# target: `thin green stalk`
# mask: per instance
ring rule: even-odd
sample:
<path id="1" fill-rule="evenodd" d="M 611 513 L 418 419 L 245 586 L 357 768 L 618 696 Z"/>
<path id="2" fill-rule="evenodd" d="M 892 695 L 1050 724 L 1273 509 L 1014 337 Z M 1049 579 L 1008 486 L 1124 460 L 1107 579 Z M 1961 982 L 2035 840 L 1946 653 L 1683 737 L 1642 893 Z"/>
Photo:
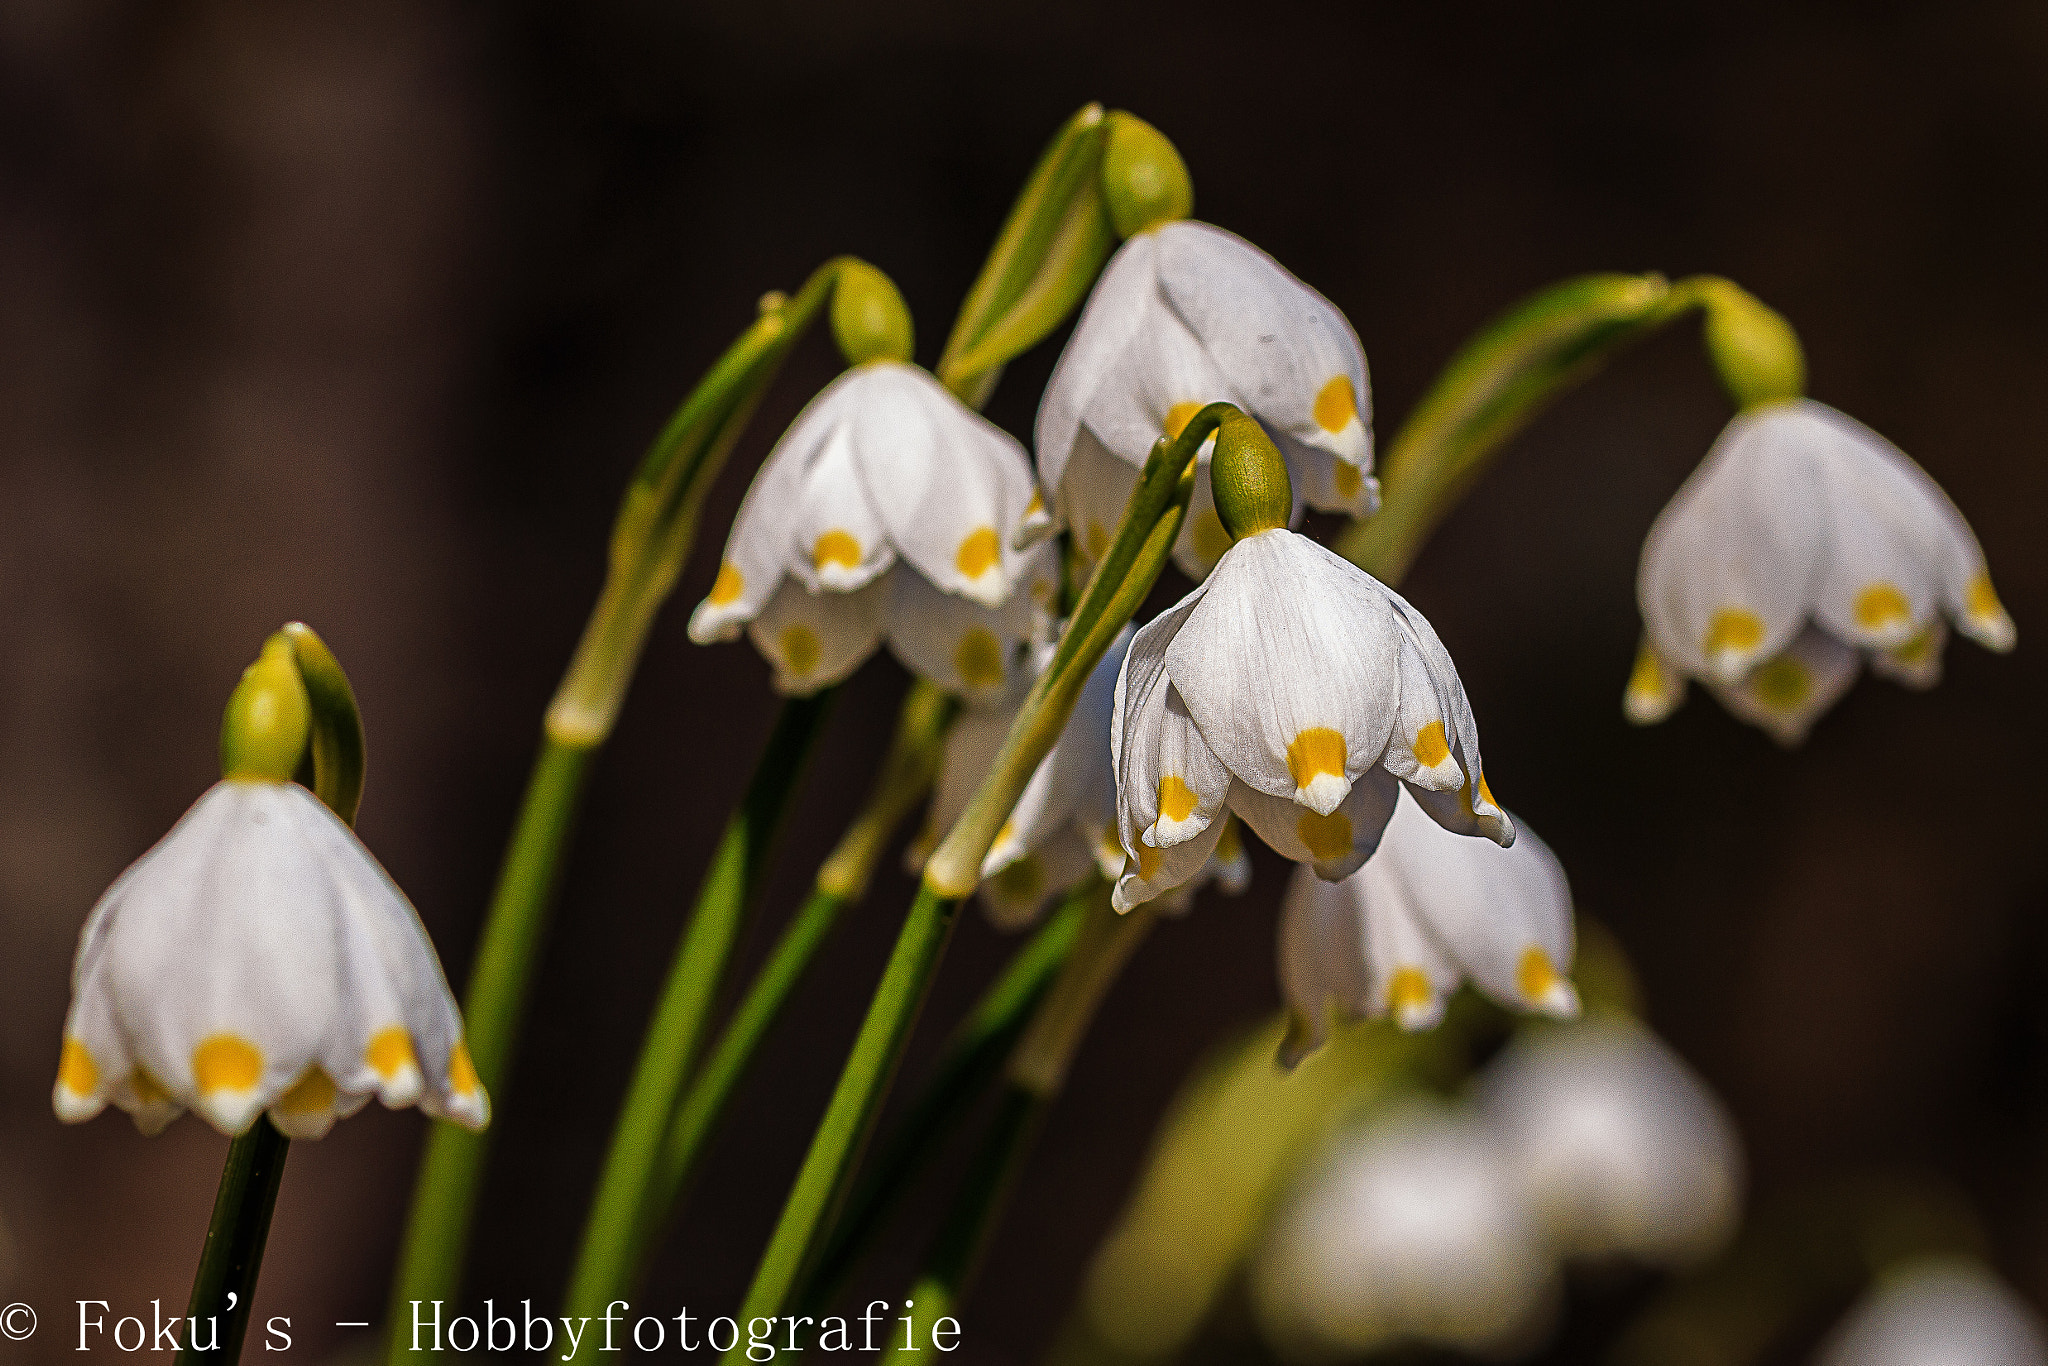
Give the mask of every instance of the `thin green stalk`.
<path id="1" fill-rule="evenodd" d="M 179 1366 L 230 1364 L 239 1361 L 277 1194 L 290 1143 L 263 1114 L 258 1116 L 251 1128 L 232 1141 L 187 1309 L 186 1339 L 177 1356 Z"/>
<path id="2" fill-rule="evenodd" d="M 739 808 L 732 815 L 706 874 L 641 1050 L 586 1223 L 582 1248 L 564 1308 L 568 1315 L 596 1314 L 630 1274 L 636 1220 L 660 1158 L 663 1140 L 741 924 L 756 899 L 767 865 L 768 852 L 812 745 L 829 710 L 834 689 L 785 702 Z"/>

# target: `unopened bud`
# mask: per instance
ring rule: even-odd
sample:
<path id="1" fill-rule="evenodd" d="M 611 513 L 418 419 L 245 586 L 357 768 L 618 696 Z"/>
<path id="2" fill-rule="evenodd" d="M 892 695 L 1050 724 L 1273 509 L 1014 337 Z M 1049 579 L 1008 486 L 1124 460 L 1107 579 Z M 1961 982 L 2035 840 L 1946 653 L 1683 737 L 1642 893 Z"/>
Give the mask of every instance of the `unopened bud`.
<path id="1" fill-rule="evenodd" d="M 1802 348 L 1795 332 L 1782 316 L 1730 281 L 1715 279 L 1700 282 L 1707 349 L 1725 387 L 1740 409 L 1797 398 L 1804 392 L 1805 370 Z"/>
<path id="2" fill-rule="evenodd" d="M 1193 208 L 1193 188 L 1186 165 L 1171 142 L 1158 130 L 1132 114 L 1118 110 L 1108 116 L 1108 137 L 1103 166 L 1103 190 L 1113 225 L 1120 237 L 1127 238 L 1163 223 L 1188 218 Z"/>
<path id="3" fill-rule="evenodd" d="M 1240 413 L 1227 417 L 1217 430 L 1211 465 L 1212 490 L 1218 516 L 1233 541 L 1288 525 L 1293 507 L 1291 485 L 1285 462 L 1278 448 L 1257 421 Z"/>
<path id="4" fill-rule="evenodd" d="M 221 765 L 224 778 L 277 782 L 290 782 L 304 754 L 310 734 L 310 704 L 291 643 L 280 633 L 266 641 L 259 659 L 245 670 L 224 711 L 220 743 Z"/>
<path id="5" fill-rule="evenodd" d="M 877 359 L 908 362 L 913 352 L 913 328 L 910 313 L 900 293 L 886 274 L 864 261 L 849 258 L 840 264 L 831 305 L 831 326 L 840 351 L 851 366 Z"/>

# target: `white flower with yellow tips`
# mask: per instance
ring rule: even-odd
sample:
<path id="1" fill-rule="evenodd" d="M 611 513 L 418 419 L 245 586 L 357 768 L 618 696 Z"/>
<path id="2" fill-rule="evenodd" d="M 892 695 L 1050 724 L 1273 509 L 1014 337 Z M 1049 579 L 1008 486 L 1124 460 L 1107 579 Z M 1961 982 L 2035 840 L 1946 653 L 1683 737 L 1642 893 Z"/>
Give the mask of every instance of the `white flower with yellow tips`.
<path id="1" fill-rule="evenodd" d="M 1053 506 L 1035 511 L 1025 534 L 1045 533 L 1064 522 L 1091 561 L 1102 556 L 1153 443 L 1175 436 L 1207 402 L 1229 400 L 1260 421 L 1279 444 L 1304 501 L 1317 508 L 1364 516 L 1376 509 L 1369 380 L 1363 351 L 1342 312 L 1259 250 L 1226 230 L 1182 220 L 1139 233 L 1126 242 L 1106 267 L 1055 369 L 1041 404 L 1035 435 L 1039 480 Z M 1200 480 L 1174 555 L 1191 578 L 1205 575 L 1230 544 L 1217 516 L 1205 477 Z"/>
<path id="2" fill-rule="evenodd" d="M 2038 1315 L 2012 1290 L 1979 1263 L 1958 1257 L 1926 1256 L 1885 1270 L 1878 1284 L 1861 1299 L 1823 1345 L 1816 1359 L 1817 1366 L 2048 1366 L 2048 1342 Z"/>
<path id="3" fill-rule="evenodd" d="M 1277 851 L 1332 881 L 1349 875 L 1374 852 L 1403 787 L 1444 828 L 1512 844 L 1514 828 L 1485 783 L 1473 716 L 1454 665 L 1428 622 L 1395 592 L 1326 549 L 1284 527 L 1270 526 L 1239 538 L 1203 584 L 1136 634 L 1118 681 L 1112 730 L 1120 841 L 1130 859 L 1116 890 L 1116 905 L 1123 910 L 1184 882 L 1202 867 L 1215 847 L 1226 806 Z"/>
<path id="4" fill-rule="evenodd" d="M 1376 852 L 1355 872 L 1338 882 L 1326 882 L 1305 868 L 1297 872 L 1284 904 L 1279 933 L 1279 976 L 1292 1020 L 1282 1059 L 1290 1065 L 1326 1040 L 1330 1010 L 1352 1019 L 1390 1015 L 1405 1030 L 1432 1028 L 1441 1020 L 1448 998 L 1465 978 L 1502 1005 L 1559 1017 L 1576 1015 L 1580 1001 L 1568 978 L 1574 954 L 1571 894 L 1563 869 L 1552 852 L 1523 825 L 1510 848 L 1448 832 L 1411 800 L 1399 797 Z"/>
<path id="5" fill-rule="evenodd" d="M 1703 680 L 1736 712 L 1792 744 L 1849 685 L 1863 658 L 1877 671 L 1913 687 L 1936 682 L 1948 623 L 1990 650 L 2010 650 L 2016 631 L 1992 588 L 1981 549 L 1960 512 L 1917 463 L 1865 426 L 1816 401 L 1794 399 L 1755 406 L 1736 416 L 1654 524 L 1643 548 L 1637 587 L 1646 636 L 1624 698 L 1626 714 L 1639 724 L 1659 721 L 1680 704 L 1688 678 Z"/>
<path id="6" fill-rule="evenodd" d="M 735 637 L 744 627 L 773 668 L 778 689 L 804 695 L 848 677 L 885 637 L 906 666 L 946 690 L 974 698 L 1000 692 L 1054 582 L 1050 552 L 1016 550 L 1011 541 L 1033 495 L 1028 461 L 1019 443 L 962 404 L 925 371 L 897 361 L 875 360 L 849 370 L 812 400 L 772 450 L 741 505 L 712 590 L 693 612 L 688 632 L 698 644 Z"/>

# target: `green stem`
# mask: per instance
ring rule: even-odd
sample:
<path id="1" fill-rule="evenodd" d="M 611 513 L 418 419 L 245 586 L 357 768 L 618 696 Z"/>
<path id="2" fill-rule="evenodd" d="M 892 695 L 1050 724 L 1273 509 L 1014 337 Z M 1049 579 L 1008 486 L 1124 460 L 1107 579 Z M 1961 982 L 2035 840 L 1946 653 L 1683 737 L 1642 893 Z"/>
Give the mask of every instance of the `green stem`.
<path id="1" fill-rule="evenodd" d="M 290 1142 L 261 1114 L 252 1127 L 231 1143 L 189 1303 L 185 1339 L 176 1359 L 181 1366 L 232 1364 L 239 1360 L 277 1194 Z"/>
<path id="2" fill-rule="evenodd" d="M 1075 945 L 1089 907 L 1108 887 L 1098 874 L 1091 874 L 1019 951 L 955 1031 L 934 1074 L 854 1191 L 798 1301 L 800 1310 L 811 1312 L 834 1297 L 943 1137 L 956 1126 L 1001 1067 Z"/>
<path id="3" fill-rule="evenodd" d="M 509 1061 L 515 1046 L 520 1015 L 578 801 L 595 747 L 545 738 L 514 831 L 504 869 L 490 908 L 463 1010 L 476 1071 L 502 1107 Z M 439 1123 L 433 1126 L 399 1260 L 390 1319 L 394 1359 L 410 1353 L 410 1304 L 454 1299 L 491 1136 Z"/>
<path id="4" fill-rule="evenodd" d="M 564 1309 L 569 1316 L 597 1315 L 630 1277 L 639 1213 L 661 1157 L 664 1137 L 740 928 L 760 889 L 771 845 L 808 754 L 828 712 L 834 690 L 785 702 L 741 803 L 730 819 L 706 874 L 638 1058 L 593 1201 Z"/>

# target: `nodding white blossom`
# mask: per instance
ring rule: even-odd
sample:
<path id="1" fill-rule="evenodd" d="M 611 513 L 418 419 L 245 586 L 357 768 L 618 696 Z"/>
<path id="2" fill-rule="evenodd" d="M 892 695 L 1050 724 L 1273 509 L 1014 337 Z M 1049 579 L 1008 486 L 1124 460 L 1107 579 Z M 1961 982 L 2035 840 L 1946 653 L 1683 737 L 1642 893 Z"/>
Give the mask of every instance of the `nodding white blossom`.
<path id="1" fill-rule="evenodd" d="M 734 637 L 744 627 L 773 667 L 777 689 L 805 695 L 848 677 L 885 637 L 905 666 L 948 691 L 975 699 L 1000 692 L 1056 583 L 1050 549 L 1014 549 L 1012 534 L 1035 496 L 1027 457 L 1015 440 L 964 405 L 928 374 L 907 364 L 879 359 L 848 370 L 811 401 L 770 453 L 740 506 L 713 589 L 692 614 L 688 634 L 700 644 Z"/>
<path id="2" fill-rule="evenodd" d="M 1427 813 L 1447 829 L 1512 844 L 1513 824 L 1494 800 L 1482 771 L 1476 725 L 1452 660 L 1426 620 L 1397 594 L 1332 552 L 1282 527 L 1247 535 L 1229 548 L 1207 580 L 1136 634 L 1118 679 L 1112 728 L 1119 839 L 1129 859 L 1114 896 L 1122 910 L 1186 881 L 1205 864 L 1221 833 L 1226 805 L 1274 849 L 1332 881 L 1350 875 L 1374 851 L 1404 785 Z"/>
<path id="3" fill-rule="evenodd" d="M 1255 1312 L 1268 1341 L 1290 1359 L 1313 1361 L 1357 1357 L 1407 1343 L 1494 1354 L 1525 1343 L 1543 1327 L 1557 1295 L 1558 1269 L 1491 1135 L 1479 1121 L 1440 1105 L 1411 1101 L 1334 1140 L 1271 1225 L 1250 1273 Z"/>
<path id="4" fill-rule="evenodd" d="M 1555 1248 L 1568 1257 L 1627 1258 L 1652 1265 L 1684 1268 L 1718 1253 L 1738 1227 L 1744 1184 L 1744 1163 L 1739 1137 L 1724 1107 L 1684 1062 L 1644 1027 L 1623 1018 L 1594 1017 L 1564 1027 L 1524 1030 L 1482 1073 L 1476 1097 Z"/>
<path id="5" fill-rule="evenodd" d="M 1067 524 L 1084 556 L 1098 560 L 1108 545 L 1149 451 L 1159 438 L 1176 436 L 1203 405 L 1227 399 L 1260 421 L 1283 451 L 1295 489 L 1309 506 L 1361 516 L 1377 509 L 1369 383 L 1364 353 L 1342 312 L 1255 247 L 1225 230 L 1184 220 L 1136 234 L 1106 266 L 1048 384 L 1036 423 L 1037 473 L 1054 511 L 1038 510 L 1024 528 L 1028 537 Z M 1205 575 L 1231 544 L 1214 508 L 1205 463 L 1174 555 L 1191 578 Z"/>
<path id="6" fill-rule="evenodd" d="M 1829 1337 L 1816 1358 L 1816 1366 L 2048 1366 L 2048 1346 L 2039 1317 L 2002 1281 L 1973 1261 L 1951 1257 L 1926 1257 L 1888 1270 Z"/>
<path id="7" fill-rule="evenodd" d="M 142 1131 L 154 1134 L 189 1107 L 226 1135 L 242 1134 L 263 1111 L 290 1138 L 317 1137 L 375 1096 L 390 1108 L 411 1105 L 476 1130 L 488 1123 L 489 1103 L 463 1042 L 462 1022 L 428 935 L 407 899 L 345 824 L 305 787 L 233 777 L 217 784 L 101 897 L 81 933 L 53 1105 L 64 1122 L 89 1120 L 110 1102 L 131 1114 Z"/>
<path id="8" fill-rule="evenodd" d="M 1501 1005 L 1563 1017 L 1578 1013 L 1579 997 L 1567 977 L 1574 955 L 1571 893 L 1563 870 L 1553 853 L 1522 824 L 1510 848 L 1448 832 L 1406 797 L 1399 798 L 1374 856 L 1342 881 L 1326 882 L 1306 868 L 1297 871 L 1283 907 L 1279 936 L 1279 975 L 1292 1020 L 1282 1059 L 1289 1066 L 1326 1040 L 1331 1007 L 1349 1019 L 1391 1015 L 1404 1030 L 1431 1029 L 1441 1020 L 1446 1002 L 1465 976 Z"/>
<path id="9" fill-rule="evenodd" d="M 1109 740 L 1116 679 L 1134 633 L 1126 626 L 1091 673 L 1059 739 L 1035 771 L 984 861 L 979 896 L 992 923 L 1007 930 L 1033 922 L 1049 900 L 1079 883 L 1092 868 L 1113 880 L 1121 874 L 1126 858 L 1116 836 L 1115 791 Z M 992 768 L 1033 677 L 1052 659 L 1053 645 L 1035 647 L 1029 674 L 1021 671 L 1001 704 L 967 709 L 948 733 L 926 835 L 910 851 L 913 866 L 920 866 L 939 837 L 957 819 Z M 1214 879 L 1228 894 L 1240 894 L 1248 884 L 1251 867 L 1240 842 L 1225 835 L 1203 873 L 1168 898 L 1168 910 L 1185 910 L 1199 884 Z"/>
<path id="10" fill-rule="evenodd" d="M 1854 679 L 1860 661 L 1910 687 L 1935 684 L 1949 624 L 1991 650 L 2010 650 L 2016 633 L 1991 584 L 1981 549 L 1964 518 L 1923 469 L 1872 430 L 1818 401 L 1796 399 L 1746 410 L 1733 420 L 1654 524 L 1643 547 L 1637 589 L 1646 635 L 1625 694 L 1625 712 L 1637 724 L 1662 720 L 1682 701 L 1687 679 L 1701 679 L 1735 712 L 1787 743 L 1796 743 Z"/>

